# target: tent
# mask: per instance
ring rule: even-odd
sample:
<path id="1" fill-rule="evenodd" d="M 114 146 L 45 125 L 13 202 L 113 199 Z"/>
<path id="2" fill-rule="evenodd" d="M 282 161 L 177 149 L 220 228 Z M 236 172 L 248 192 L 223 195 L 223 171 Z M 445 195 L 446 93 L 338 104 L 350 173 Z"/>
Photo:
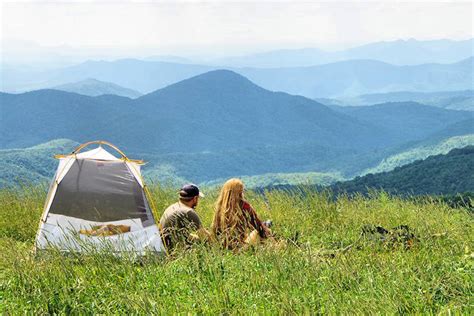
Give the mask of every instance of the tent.
<path id="1" fill-rule="evenodd" d="M 152 212 L 148 191 L 141 175 L 140 166 L 144 161 L 130 159 L 114 145 L 104 141 L 93 141 L 81 145 L 68 155 L 55 155 L 59 160 L 59 164 L 51 184 L 46 200 L 36 240 L 36 251 L 53 247 L 62 251 L 82 252 L 92 248 L 102 250 L 106 249 L 113 252 L 135 252 L 143 254 L 148 251 L 159 252 L 165 251 L 160 232 Z M 103 148 L 105 144 L 120 154 L 121 158 L 116 157 Z M 91 145 L 99 145 L 94 149 L 82 152 L 82 150 Z"/>

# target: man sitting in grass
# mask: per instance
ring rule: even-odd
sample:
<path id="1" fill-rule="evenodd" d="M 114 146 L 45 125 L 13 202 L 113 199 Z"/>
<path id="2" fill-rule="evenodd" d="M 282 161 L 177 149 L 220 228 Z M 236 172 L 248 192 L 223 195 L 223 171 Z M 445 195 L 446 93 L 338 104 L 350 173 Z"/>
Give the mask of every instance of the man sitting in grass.
<path id="1" fill-rule="evenodd" d="M 169 252 L 170 251 L 180 245 L 185 247 L 191 245 L 194 240 L 208 240 L 211 234 L 203 227 L 200 219 L 195 209 L 199 202 L 199 198 L 204 196 L 196 185 L 192 184 L 185 184 L 179 192 L 179 201 L 168 207 L 163 214 L 160 220 L 164 242 Z"/>

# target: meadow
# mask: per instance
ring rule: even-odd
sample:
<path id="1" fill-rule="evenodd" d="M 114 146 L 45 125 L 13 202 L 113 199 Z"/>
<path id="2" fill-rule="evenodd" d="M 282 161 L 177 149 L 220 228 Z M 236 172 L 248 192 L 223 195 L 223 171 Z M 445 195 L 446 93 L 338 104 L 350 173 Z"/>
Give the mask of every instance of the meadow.
<path id="1" fill-rule="evenodd" d="M 274 224 L 273 229 L 279 238 L 288 241 L 286 246 L 264 245 L 238 252 L 223 250 L 216 246 L 200 245 L 168 257 L 150 255 L 139 259 L 132 256 L 121 258 L 102 253 L 91 255 L 64 255 L 53 252 L 37 258 L 32 251 L 46 192 L 46 186 L 26 186 L 20 189 L 1 189 L 0 195 L 0 314 L 134 314 L 157 313 L 288 314 L 303 313 L 356 314 L 395 313 L 474 314 L 474 215 L 462 207 L 455 209 L 433 199 L 403 199 L 380 192 L 372 192 L 369 196 L 341 197 L 336 200 L 327 192 L 268 192 L 263 196 L 248 191 L 247 197 L 263 219 L 271 218 Z M 389 229 L 399 225 L 409 225 L 418 238 L 409 249 L 402 243 L 385 243 L 376 238 L 361 237 L 361 228 L 368 224 L 379 225 Z M 158 215 L 177 198 L 174 190 L 152 185 L 151 190 Z M 209 227 L 217 189 L 212 189 L 197 207 L 205 225 Z"/>

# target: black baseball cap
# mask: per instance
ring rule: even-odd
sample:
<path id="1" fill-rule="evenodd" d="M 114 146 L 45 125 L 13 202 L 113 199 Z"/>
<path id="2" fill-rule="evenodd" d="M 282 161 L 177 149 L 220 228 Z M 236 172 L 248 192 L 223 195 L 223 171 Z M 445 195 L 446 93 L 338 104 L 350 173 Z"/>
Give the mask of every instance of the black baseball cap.
<path id="1" fill-rule="evenodd" d="M 186 184 L 180 189 L 179 194 L 179 196 L 182 198 L 192 198 L 196 196 L 204 197 L 204 195 L 195 184 L 194 184 L 188 183 L 190 184 Z"/>

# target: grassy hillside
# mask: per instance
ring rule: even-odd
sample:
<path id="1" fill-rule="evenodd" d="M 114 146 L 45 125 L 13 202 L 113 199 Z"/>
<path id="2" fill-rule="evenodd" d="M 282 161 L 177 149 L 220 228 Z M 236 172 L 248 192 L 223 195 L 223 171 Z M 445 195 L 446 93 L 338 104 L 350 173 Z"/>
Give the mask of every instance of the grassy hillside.
<path id="1" fill-rule="evenodd" d="M 468 146 L 461 149 L 454 149 L 445 155 L 441 155 L 431 156 L 424 160 L 418 160 L 412 163 L 396 168 L 393 171 L 374 174 L 368 174 L 362 177 L 357 177 L 350 181 L 336 183 L 332 188 L 339 192 L 355 193 L 353 192 L 367 193 L 371 188 L 382 189 L 390 193 L 405 194 L 453 194 L 465 192 L 474 192 L 474 146 Z"/>
<path id="2" fill-rule="evenodd" d="M 235 313 L 252 314 L 304 313 L 381 314 L 411 313 L 434 314 L 473 314 L 472 295 L 474 288 L 473 266 L 474 222 L 472 216 L 462 209 L 454 209 L 430 200 L 416 202 L 403 200 L 383 194 L 375 194 L 368 198 L 358 197 L 352 200 L 342 198 L 335 202 L 327 195 L 310 191 L 304 195 L 276 192 L 268 193 L 265 198 L 248 193 L 248 198 L 263 218 L 273 218 L 275 233 L 285 240 L 298 235 L 297 243 L 278 246 L 267 245 L 235 253 L 212 247 L 199 246 L 170 258 L 148 257 L 140 261 L 129 258 L 120 259 L 106 254 L 84 256 L 52 254 L 36 258 L 31 251 L 45 196 L 44 188 L 30 188 L 23 191 L 0 191 L 0 287 L 1 295 L 0 314 L 30 313 L 35 314 L 147 314 L 151 313 L 164 314 L 184 313 L 227 314 Z M 380 225 L 389 229 L 399 225 L 410 225 L 418 239 L 409 250 L 401 243 L 384 243 L 375 238 L 361 237 L 361 227 L 367 224 Z M 198 208 L 205 226 L 210 226 L 213 204 L 217 191 L 206 191 L 207 195 Z M 152 192 L 160 212 L 176 198 L 175 191 L 153 187 Z"/>

